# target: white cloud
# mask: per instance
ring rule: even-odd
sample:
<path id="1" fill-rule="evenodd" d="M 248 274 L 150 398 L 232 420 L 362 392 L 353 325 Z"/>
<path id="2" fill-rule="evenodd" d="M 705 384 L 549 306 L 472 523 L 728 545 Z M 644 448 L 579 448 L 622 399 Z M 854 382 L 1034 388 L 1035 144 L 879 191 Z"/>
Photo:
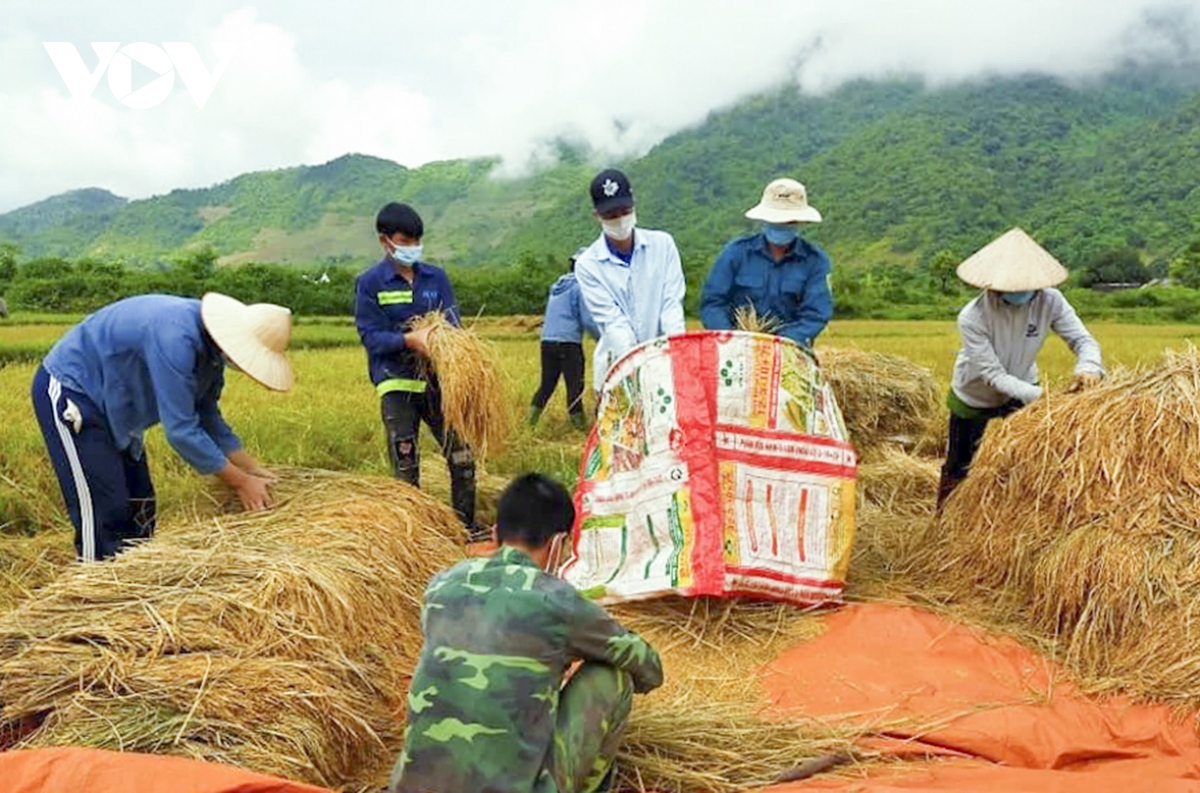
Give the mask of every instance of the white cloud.
<path id="1" fill-rule="evenodd" d="M 1127 37 L 1143 29 L 1147 11 L 1160 4 L 1122 0 L 1023 0 L 1002 4 L 963 2 L 958 0 L 926 0 L 920 3 L 877 4 L 860 2 L 830 4 L 821 21 L 821 44 L 797 75 L 805 90 L 823 91 L 853 76 L 876 76 L 899 71 L 919 72 L 937 84 L 986 73 L 1041 72 L 1069 78 L 1091 74 L 1113 67 L 1131 51 Z"/>
<path id="2" fill-rule="evenodd" d="M 244 8 L 241 0 L 217 0 L 176 13 L 170 4 L 143 2 L 93 8 L 51 0 L 10 16 L 7 32 L 0 35 L 0 212 L 70 188 L 99 185 L 131 197 L 211 184 L 253 170 L 319 162 L 353 151 L 372 154 L 415 166 L 432 159 L 501 154 L 512 169 L 522 167 L 547 139 L 560 134 L 583 139 L 611 158 L 643 152 L 670 133 L 751 92 L 795 78 L 806 92 L 823 92 L 852 77 L 918 71 L 937 84 L 981 74 L 1036 70 L 1073 78 L 1110 68 L 1129 55 L 1149 56 L 1200 45 L 1197 16 L 1174 0 L 1010 0 L 1006 5 L 943 0 L 823 0 L 761 0 L 739 4 L 724 0 L 529 0 L 517 4 L 472 0 L 373 0 L 329 6 L 265 0 Z M 234 55 L 203 110 L 197 109 L 180 80 L 163 105 L 138 112 L 115 101 L 103 79 L 91 100 L 72 101 L 40 42 L 72 41 L 93 65 L 88 41 L 191 41 L 208 67 L 215 63 L 214 41 L 234 45 Z M 1168 24 L 1147 27 L 1146 20 L 1167 17 Z"/>
<path id="3" fill-rule="evenodd" d="M 0 206 L 6 209 L 69 189 L 96 185 L 126 196 L 141 197 L 181 187 L 205 186 L 246 171 L 325 161 L 352 151 L 387 157 L 414 166 L 439 155 L 431 137 L 430 108 L 426 97 L 377 82 L 352 85 L 341 79 L 319 79 L 297 57 L 295 37 L 278 26 L 261 21 L 251 8 L 228 13 L 218 24 L 193 38 L 201 59 L 210 70 L 219 60 L 211 44 L 216 41 L 232 49 L 232 58 L 203 108 L 198 108 L 181 79 L 164 103 L 146 110 L 130 109 L 116 100 L 103 78 L 89 99 L 72 99 L 61 79 L 29 90 L 16 81 L 0 83 L 0 106 L 7 110 L 0 136 Z M 39 72 L 28 52 L 50 63 L 39 41 L 27 34 L 3 42 L 3 51 L 26 51 L 26 58 L 16 66 L 28 74 Z M 98 60 L 90 47 L 78 44 L 87 68 L 94 69 Z"/>

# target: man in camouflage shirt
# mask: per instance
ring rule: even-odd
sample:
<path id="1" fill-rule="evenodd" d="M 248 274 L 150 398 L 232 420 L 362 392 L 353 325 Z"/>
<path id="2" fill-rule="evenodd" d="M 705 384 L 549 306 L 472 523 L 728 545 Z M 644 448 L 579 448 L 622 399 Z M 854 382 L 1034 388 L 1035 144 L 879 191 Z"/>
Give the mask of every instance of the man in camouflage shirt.
<path id="1" fill-rule="evenodd" d="M 500 547 L 491 557 L 468 559 L 435 576 L 426 590 L 421 617 L 424 643 L 409 694 L 405 745 L 392 774 L 390 793 L 593 793 L 611 785 L 614 759 L 632 703 L 632 693 L 649 691 L 662 683 L 661 661 L 654 649 L 561 579 L 543 572 L 575 517 L 570 497 L 560 484 L 534 473 L 514 480 L 500 498 L 496 533 Z M 584 662 L 563 686 L 566 669 L 576 659 Z"/>

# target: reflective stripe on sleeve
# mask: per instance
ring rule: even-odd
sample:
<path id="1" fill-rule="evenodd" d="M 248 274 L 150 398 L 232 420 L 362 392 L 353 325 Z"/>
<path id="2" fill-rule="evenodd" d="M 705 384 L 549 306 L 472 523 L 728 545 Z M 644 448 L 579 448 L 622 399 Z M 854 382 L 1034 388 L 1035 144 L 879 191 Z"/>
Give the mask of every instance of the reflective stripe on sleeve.
<path id="1" fill-rule="evenodd" d="M 388 305 L 413 304 L 413 290 L 397 290 L 395 291 L 381 291 L 377 295 L 379 305 Z"/>

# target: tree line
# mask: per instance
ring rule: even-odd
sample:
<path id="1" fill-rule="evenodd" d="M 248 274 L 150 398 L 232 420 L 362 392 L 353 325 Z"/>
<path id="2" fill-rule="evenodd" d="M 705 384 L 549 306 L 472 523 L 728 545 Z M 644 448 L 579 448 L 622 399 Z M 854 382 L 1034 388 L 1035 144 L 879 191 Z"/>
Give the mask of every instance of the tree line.
<path id="1" fill-rule="evenodd" d="M 354 280 L 365 265 L 303 266 L 252 263 L 239 266 L 219 266 L 214 248 L 201 247 L 151 267 L 133 267 L 118 259 L 41 257 L 23 260 L 16 245 L 0 244 L 0 295 L 6 298 L 10 312 L 85 313 L 124 297 L 152 292 L 197 297 L 210 290 L 228 294 L 248 303 L 271 302 L 286 305 L 301 316 L 347 316 L 354 312 Z M 1198 234 L 1173 260 L 1145 265 L 1134 250 L 1118 249 L 1101 254 L 1073 272 L 1067 286 L 1072 301 L 1085 316 L 1123 318 L 1139 322 L 1200 320 L 1200 238 Z M 943 249 L 913 267 L 893 263 L 867 267 L 840 266 L 835 260 L 832 276 L 836 317 L 849 318 L 912 319 L 951 319 L 974 292 L 953 274 L 962 255 Z M 448 269 L 464 316 L 542 313 L 550 284 L 567 270 L 567 258 L 523 253 L 513 265 Z M 684 259 L 688 281 L 687 312 L 695 317 L 708 262 Z M 1105 284 L 1139 285 L 1166 279 L 1162 286 L 1103 292 L 1090 288 Z"/>

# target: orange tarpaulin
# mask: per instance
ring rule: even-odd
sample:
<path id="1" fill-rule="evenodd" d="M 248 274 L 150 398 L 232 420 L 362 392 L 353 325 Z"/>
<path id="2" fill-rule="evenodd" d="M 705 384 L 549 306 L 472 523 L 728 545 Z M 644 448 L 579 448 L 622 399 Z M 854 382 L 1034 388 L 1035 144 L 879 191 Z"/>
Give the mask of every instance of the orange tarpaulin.
<path id="1" fill-rule="evenodd" d="M 827 633 L 793 647 L 765 667 L 763 684 L 774 707 L 824 718 L 885 727 L 897 740 L 890 750 L 906 754 L 917 752 L 971 759 L 888 772 L 886 777 L 855 781 L 819 780 L 780 786 L 773 791 L 838 790 L 883 793 L 890 791 L 1061 791 L 1065 793 L 1128 793 L 1133 790 L 1200 791 L 1200 749 L 1194 717 L 1182 721 L 1167 707 L 1133 704 L 1119 697 L 1101 701 L 1087 698 L 1058 676 L 1051 662 L 1011 640 L 995 638 L 914 608 L 873 604 L 850 606 L 826 616 Z M 905 719 L 934 728 L 916 738 L 913 727 L 887 727 Z"/>
<path id="2" fill-rule="evenodd" d="M 91 793 L 330 793 L 325 789 L 248 772 L 229 766 L 174 757 L 109 752 L 95 749 L 65 747 L 27 751 L 0 752 L 0 789 L 5 793 L 59 793 L 65 791 L 77 791 Z"/>

